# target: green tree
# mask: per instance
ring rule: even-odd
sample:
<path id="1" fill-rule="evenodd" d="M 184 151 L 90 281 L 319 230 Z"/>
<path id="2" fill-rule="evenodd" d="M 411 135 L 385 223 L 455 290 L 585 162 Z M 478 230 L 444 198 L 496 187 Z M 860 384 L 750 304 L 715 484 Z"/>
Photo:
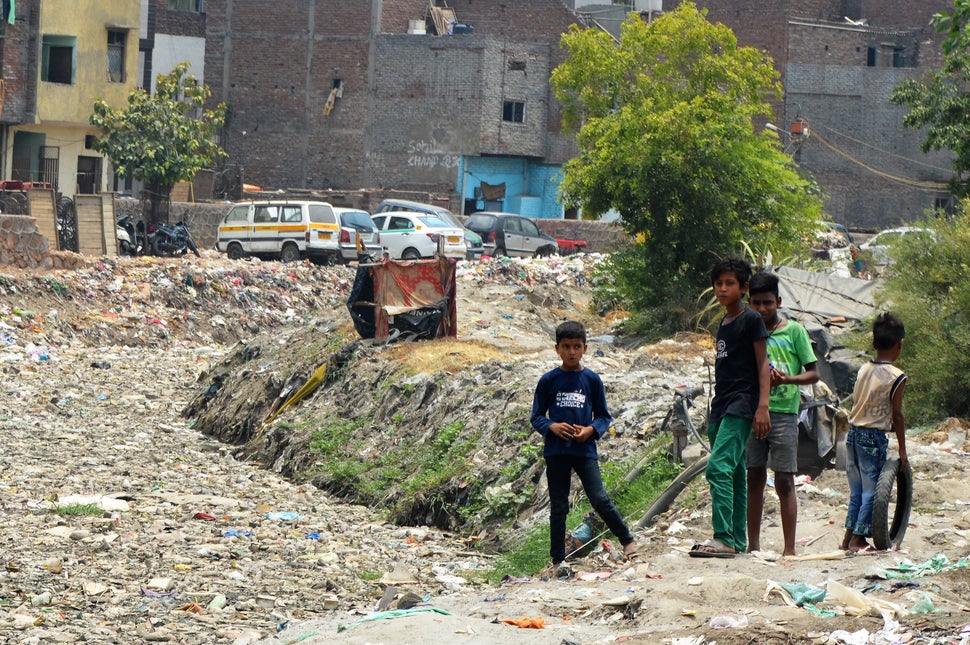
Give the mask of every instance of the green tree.
<path id="1" fill-rule="evenodd" d="M 162 204 L 167 204 L 173 187 L 178 181 L 192 181 L 197 171 L 219 162 L 228 155 L 213 141 L 213 135 L 225 123 L 226 107 L 221 103 L 213 110 L 203 108 L 211 93 L 209 88 L 187 73 L 189 63 L 181 62 L 170 73 L 158 76 L 154 96 L 139 87 L 129 92 L 127 108 L 115 109 L 100 99 L 96 101 L 90 123 L 101 128 L 101 135 L 95 139 L 93 148 L 109 158 L 117 174 L 123 177 L 130 176 L 145 182 L 151 206 L 146 218 L 150 223 L 159 221 Z"/>
<path id="2" fill-rule="evenodd" d="M 890 252 L 894 260 L 879 296 L 880 304 L 898 315 L 906 327 L 906 337 L 899 363 L 909 377 L 904 404 L 907 421 L 921 422 L 936 421 L 947 416 L 970 417 L 970 334 L 970 206 L 965 200 L 953 218 L 930 218 L 920 225 L 935 230 L 933 238 L 916 235 L 903 236 Z"/>
<path id="3" fill-rule="evenodd" d="M 729 27 L 711 24 L 693 3 L 686 2 L 649 24 L 634 13 L 624 22 L 619 43 L 601 31 L 574 27 L 561 38 L 568 57 L 552 74 L 552 87 L 562 105 L 565 130 L 577 131 L 579 155 L 565 164 L 560 191 L 565 204 L 582 207 L 584 216 L 598 216 L 611 208 L 617 211 L 626 230 L 639 242 L 614 260 L 616 288 L 627 305 L 653 321 L 657 333 L 685 327 L 700 291 L 709 286 L 708 269 L 716 257 L 740 250 L 745 240 L 751 247 L 788 255 L 819 224 L 821 199 L 798 174 L 791 158 L 780 151 L 776 134 L 768 129 L 756 134 L 752 119 L 773 114 L 766 98 L 780 96 L 778 74 L 767 57 L 753 48 L 739 47 Z"/>
<path id="4" fill-rule="evenodd" d="M 953 13 L 936 13 L 930 22 L 937 32 L 945 34 L 942 44 L 944 59 L 942 68 L 928 73 L 919 78 L 905 80 L 895 87 L 889 99 L 895 104 L 907 106 L 911 111 L 904 117 L 904 125 L 911 128 L 928 128 L 921 148 L 923 152 L 949 150 L 956 154 L 953 164 L 955 175 L 951 180 L 951 189 L 956 195 L 967 196 L 970 177 L 970 88 L 970 35 L 967 30 L 970 23 L 970 0 L 955 0 Z"/>

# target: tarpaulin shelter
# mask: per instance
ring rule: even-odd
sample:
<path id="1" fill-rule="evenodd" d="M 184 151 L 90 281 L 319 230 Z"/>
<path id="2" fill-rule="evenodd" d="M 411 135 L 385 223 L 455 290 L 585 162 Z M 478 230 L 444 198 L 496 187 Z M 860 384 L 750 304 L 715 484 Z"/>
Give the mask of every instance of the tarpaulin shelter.
<path id="1" fill-rule="evenodd" d="M 383 341 L 401 336 L 411 339 L 457 336 L 456 286 L 456 260 L 441 257 L 431 260 L 404 261 L 384 260 L 379 263 L 359 265 L 347 306 L 357 331 L 362 338 Z"/>

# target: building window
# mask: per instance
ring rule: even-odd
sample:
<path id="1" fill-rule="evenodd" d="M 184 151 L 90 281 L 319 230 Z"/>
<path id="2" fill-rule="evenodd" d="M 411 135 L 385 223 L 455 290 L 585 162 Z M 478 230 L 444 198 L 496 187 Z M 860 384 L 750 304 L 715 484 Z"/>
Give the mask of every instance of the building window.
<path id="1" fill-rule="evenodd" d="M 509 59 L 508 64 L 508 69 L 511 71 L 526 71 L 526 61 L 524 60 Z"/>
<path id="2" fill-rule="evenodd" d="M 108 80 L 111 82 L 121 83 L 125 81 L 125 52 L 126 32 L 118 30 L 108 30 L 107 35 L 107 68 Z"/>
<path id="3" fill-rule="evenodd" d="M 878 65 L 878 48 L 874 46 L 869 46 L 867 49 L 867 67 L 874 67 Z"/>
<path id="4" fill-rule="evenodd" d="M 906 67 L 906 52 L 905 48 L 901 47 L 893 47 L 893 66 L 898 68 L 902 67 Z"/>
<path id="5" fill-rule="evenodd" d="M 503 121 L 518 123 L 524 123 L 524 109 L 525 103 L 521 101 L 505 101 L 503 108 Z"/>
<path id="6" fill-rule="evenodd" d="M 42 42 L 41 81 L 64 84 L 74 84 L 76 41 L 76 37 L 70 36 L 58 36 L 44 35 Z"/>
<path id="7" fill-rule="evenodd" d="M 205 13 L 205 0 L 167 0 L 167 9 L 175 11 L 183 11 L 201 13 Z"/>

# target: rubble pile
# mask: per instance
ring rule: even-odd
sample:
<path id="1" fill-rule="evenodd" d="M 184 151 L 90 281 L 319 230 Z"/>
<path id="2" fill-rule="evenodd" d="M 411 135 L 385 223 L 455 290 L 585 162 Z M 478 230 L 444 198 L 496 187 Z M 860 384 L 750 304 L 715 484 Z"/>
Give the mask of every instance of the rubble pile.
<path id="1" fill-rule="evenodd" d="M 247 262 L 201 261 L 196 263 L 147 257 L 88 260 L 87 266 L 75 271 L 61 271 L 39 274 L 0 272 L 0 325 L 6 344 L 24 347 L 29 343 L 46 346 L 52 356 L 58 347 L 77 341 L 91 346 L 112 345 L 163 345 L 173 340 L 198 344 L 229 343 L 266 329 L 292 323 L 315 309 L 332 308 L 342 303 L 353 281 L 353 269 L 342 267 L 322 267 L 307 263 L 290 265 L 252 260 Z"/>

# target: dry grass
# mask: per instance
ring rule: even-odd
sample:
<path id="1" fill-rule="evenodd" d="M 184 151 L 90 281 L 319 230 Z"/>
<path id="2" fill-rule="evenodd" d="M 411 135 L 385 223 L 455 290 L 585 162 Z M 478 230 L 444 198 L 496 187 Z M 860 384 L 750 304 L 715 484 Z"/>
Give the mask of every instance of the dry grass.
<path id="1" fill-rule="evenodd" d="M 385 353 L 386 359 L 398 362 L 404 371 L 415 374 L 420 373 L 431 373 L 439 371 L 457 372 L 472 366 L 495 360 L 506 360 L 510 358 L 509 352 L 479 341 L 463 341 L 452 339 L 436 339 L 429 341 L 421 341 L 395 344 L 388 347 Z"/>
<path id="2" fill-rule="evenodd" d="M 713 360 L 714 352 L 714 338 L 707 334 L 687 332 L 681 332 L 672 339 L 642 347 L 640 351 L 652 356 L 661 357 L 673 360 L 691 360 L 697 357 Z"/>

